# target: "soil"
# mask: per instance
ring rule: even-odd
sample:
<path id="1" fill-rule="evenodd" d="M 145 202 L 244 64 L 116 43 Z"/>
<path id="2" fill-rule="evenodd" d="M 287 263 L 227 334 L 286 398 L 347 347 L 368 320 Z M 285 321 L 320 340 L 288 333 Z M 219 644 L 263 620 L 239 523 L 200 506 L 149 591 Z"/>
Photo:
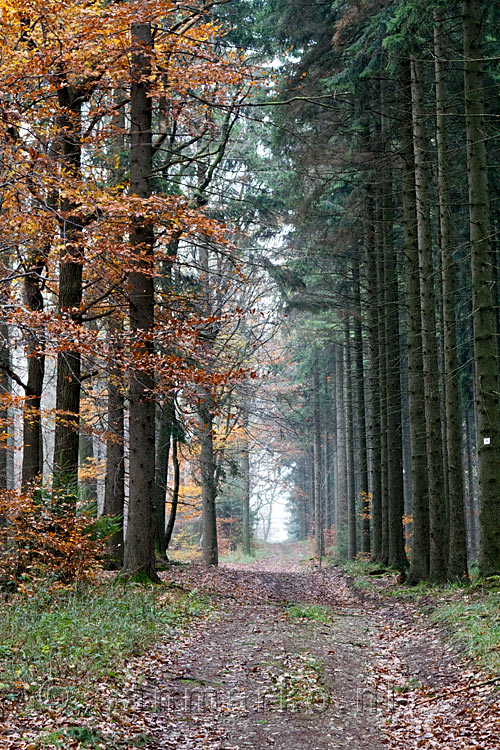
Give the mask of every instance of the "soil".
<path id="1" fill-rule="evenodd" d="M 191 565 L 163 575 L 187 589 L 194 587 L 209 590 L 219 603 L 216 615 L 205 621 L 193 636 L 179 644 L 173 656 L 168 642 L 142 660 L 143 691 L 138 709 L 148 724 L 147 736 L 155 741 L 147 747 L 214 750 L 243 750 L 249 748 L 302 748 L 306 750 L 377 750 L 386 747 L 383 728 L 403 702 L 405 682 L 440 684 L 453 680 L 452 658 L 439 640 L 431 637 L 391 642 L 394 624 L 399 634 L 404 631 L 408 614 L 398 603 L 384 608 L 352 588 L 349 578 L 337 568 L 305 568 L 299 560 L 304 551 L 295 544 L 272 544 L 270 557 L 247 565 L 226 565 L 214 570 Z"/>

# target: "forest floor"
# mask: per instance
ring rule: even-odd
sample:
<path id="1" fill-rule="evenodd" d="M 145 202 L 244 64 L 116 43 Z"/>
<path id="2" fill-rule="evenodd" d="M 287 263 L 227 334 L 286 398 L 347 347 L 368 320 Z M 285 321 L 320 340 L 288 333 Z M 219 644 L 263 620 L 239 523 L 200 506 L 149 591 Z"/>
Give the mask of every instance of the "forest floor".
<path id="1" fill-rule="evenodd" d="M 311 560 L 303 562 L 304 547 L 293 543 L 269 545 L 269 556 L 248 564 L 226 564 L 215 570 L 195 565 L 174 566 L 161 576 L 180 597 L 187 591 L 204 592 L 211 602 L 210 611 L 181 629 L 170 630 L 152 647 L 126 664 L 130 677 L 106 708 L 105 695 L 111 695 L 107 681 L 95 686 L 96 706 L 69 730 L 62 715 L 53 719 L 59 731 L 37 736 L 32 729 L 0 740 L 0 748 L 32 750 L 43 747 L 124 749 L 140 747 L 185 750 L 237 750 L 252 749 L 361 750 L 432 748 L 499 750 L 500 700 L 495 677 L 463 663 L 442 627 L 432 626 L 414 601 L 393 600 L 374 591 L 359 590 L 345 572 L 335 567 L 315 568 Z"/>

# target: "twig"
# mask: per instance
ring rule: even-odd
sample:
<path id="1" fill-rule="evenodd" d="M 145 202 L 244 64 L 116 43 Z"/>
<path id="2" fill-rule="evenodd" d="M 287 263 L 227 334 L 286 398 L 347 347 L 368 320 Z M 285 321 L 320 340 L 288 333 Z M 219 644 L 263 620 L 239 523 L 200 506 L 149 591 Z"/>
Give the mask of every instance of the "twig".
<path id="1" fill-rule="evenodd" d="M 492 684 L 496 683 L 500 681 L 500 675 L 499 677 L 490 679 L 484 682 L 480 683 L 474 683 L 465 687 L 454 690 L 447 694 L 434 696 L 417 702 L 415 705 L 421 705 L 421 704 L 433 702 L 442 698 L 447 698 L 459 693 L 464 692 L 476 688 L 480 688 Z"/>

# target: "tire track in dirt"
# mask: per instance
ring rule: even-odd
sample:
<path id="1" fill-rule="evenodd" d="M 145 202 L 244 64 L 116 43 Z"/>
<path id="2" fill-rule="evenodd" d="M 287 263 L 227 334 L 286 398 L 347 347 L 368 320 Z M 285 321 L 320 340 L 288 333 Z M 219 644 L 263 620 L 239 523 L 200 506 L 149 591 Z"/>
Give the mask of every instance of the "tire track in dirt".
<path id="1" fill-rule="evenodd" d="M 359 597 L 351 591 L 345 576 L 334 568 L 306 571 L 299 561 L 299 551 L 291 545 L 271 545 L 271 557 L 246 566 L 224 566 L 216 570 L 194 566 L 170 573 L 177 585 L 208 589 L 220 600 L 223 612 L 208 621 L 176 657 L 175 676 L 164 674 L 159 686 L 157 668 L 148 688 L 168 694 L 168 716 L 175 717 L 174 725 L 165 726 L 162 738 L 155 733 L 159 747 L 240 750 L 247 748 L 280 748 L 378 750 L 383 747 L 373 705 L 364 703 L 371 679 L 369 671 L 370 641 L 374 635 L 369 621 L 361 610 Z M 311 617 L 290 616 L 289 604 L 304 607 L 321 605 L 329 610 L 311 610 Z"/>

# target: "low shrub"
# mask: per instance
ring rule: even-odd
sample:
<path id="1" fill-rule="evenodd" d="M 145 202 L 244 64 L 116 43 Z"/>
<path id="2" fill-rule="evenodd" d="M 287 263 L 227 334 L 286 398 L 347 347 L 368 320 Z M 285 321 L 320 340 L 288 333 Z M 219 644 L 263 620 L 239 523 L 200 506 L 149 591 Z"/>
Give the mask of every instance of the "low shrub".
<path id="1" fill-rule="evenodd" d="M 87 512 L 79 511 L 75 499 L 70 500 L 57 492 L 51 493 L 38 489 L 23 493 L 11 490 L 0 493 L 0 586 L 5 590 L 23 590 L 43 580 L 63 585 L 89 579 L 101 568 L 106 552 L 105 538 L 109 532 L 109 522 L 104 524 Z"/>

